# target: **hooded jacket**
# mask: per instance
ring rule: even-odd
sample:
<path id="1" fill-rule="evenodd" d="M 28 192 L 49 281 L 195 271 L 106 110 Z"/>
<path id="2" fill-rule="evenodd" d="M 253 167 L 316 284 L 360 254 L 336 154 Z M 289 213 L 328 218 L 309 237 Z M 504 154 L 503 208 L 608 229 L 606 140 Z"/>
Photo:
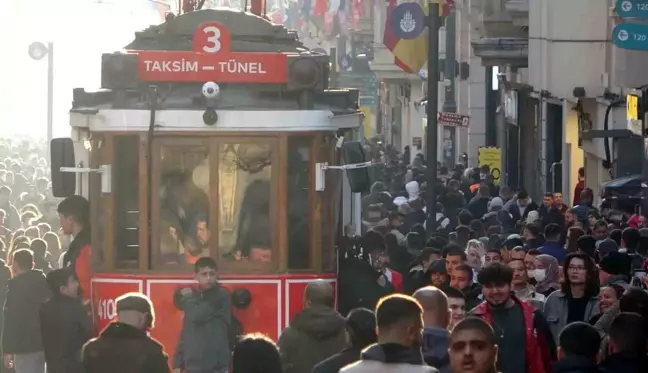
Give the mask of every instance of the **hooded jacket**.
<path id="1" fill-rule="evenodd" d="M 42 271 L 32 270 L 21 274 L 8 281 L 6 301 L 4 307 L 4 323 L 2 337 L 2 348 L 4 353 L 29 353 L 43 351 L 40 323 L 40 307 L 50 298 L 51 294 L 45 277 Z"/>
<path id="2" fill-rule="evenodd" d="M 346 347 L 345 319 L 333 308 L 321 305 L 316 305 L 304 309 L 295 316 L 288 327 L 282 333 L 278 342 L 282 360 L 283 372 L 288 373 L 300 373 L 311 372 L 315 365 L 341 351 Z"/>
<path id="3" fill-rule="evenodd" d="M 428 365 L 437 368 L 440 373 L 450 373 L 450 360 L 448 352 L 450 333 L 445 329 L 434 327 L 426 327 L 423 332 L 423 344 L 422 348 L 424 360 Z"/>
<path id="4" fill-rule="evenodd" d="M 374 344 L 363 351 L 360 361 L 346 367 L 339 372 L 341 373 L 438 373 L 437 369 L 426 365 L 420 349 L 416 348 L 410 348 L 397 344 L 390 343 L 386 344 Z"/>

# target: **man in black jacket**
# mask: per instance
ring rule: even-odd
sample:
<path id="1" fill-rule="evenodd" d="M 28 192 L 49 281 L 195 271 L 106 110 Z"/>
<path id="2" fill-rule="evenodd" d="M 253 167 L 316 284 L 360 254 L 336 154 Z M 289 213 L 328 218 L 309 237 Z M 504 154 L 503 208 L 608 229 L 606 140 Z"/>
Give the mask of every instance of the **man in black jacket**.
<path id="1" fill-rule="evenodd" d="M 4 323 L 2 339 L 2 344 L 5 366 L 9 368 L 13 367 L 17 373 L 45 372 L 45 360 L 41 338 L 39 312 L 40 308 L 51 296 L 44 274 L 40 271 L 32 269 L 34 265 L 33 255 L 30 250 L 22 249 L 14 252 L 12 266 L 14 277 L 8 282 L 6 299 L 4 307 Z"/>
<path id="2" fill-rule="evenodd" d="M 47 275 L 47 282 L 54 296 L 42 306 L 40 311 L 41 333 L 48 373 L 83 373 L 80 351 L 82 347 L 92 336 L 92 329 L 90 321 L 79 297 L 79 285 L 74 272 L 71 268 L 64 268 L 52 272 Z"/>
<path id="3" fill-rule="evenodd" d="M 153 327 L 155 319 L 153 306 L 149 298 L 140 293 L 127 293 L 117 299 L 116 304 L 118 321 L 112 322 L 103 330 L 98 338 L 94 338 L 85 344 L 82 350 L 82 359 L 85 372 L 90 373 L 169 373 L 168 357 L 161 344 L 147 335 L 147 331 Z"/>

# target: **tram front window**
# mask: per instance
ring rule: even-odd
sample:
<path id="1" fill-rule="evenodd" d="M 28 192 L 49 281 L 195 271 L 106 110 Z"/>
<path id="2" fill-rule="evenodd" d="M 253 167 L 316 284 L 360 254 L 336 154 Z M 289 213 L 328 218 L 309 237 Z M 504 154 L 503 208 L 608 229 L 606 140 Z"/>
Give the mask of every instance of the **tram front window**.
<path id="1" fill-rule="evenodd" d="M 161 261 L 165 264 L 193 264 L 200 256 L 210 256 L 209 191 L 210 181 L 208 149 L 204 146 L 165 146 L 161 147 L 159 194 L 159 242 Z"/>
<path id="2" fill-rule="evenodd" d="M 272 231 L 278 227 L 273 226 L 271 218 L 272 176 L 272 148 L 270 144 L 244 143 L 242 144 L 221 144 L 219 151 L 218 190 L 219 197 L 218 224 L 218 236 L 220 257 L 224 259 L 225 263 L 236 261 L 248 261 L 270 263 L 273 259 Z"/>

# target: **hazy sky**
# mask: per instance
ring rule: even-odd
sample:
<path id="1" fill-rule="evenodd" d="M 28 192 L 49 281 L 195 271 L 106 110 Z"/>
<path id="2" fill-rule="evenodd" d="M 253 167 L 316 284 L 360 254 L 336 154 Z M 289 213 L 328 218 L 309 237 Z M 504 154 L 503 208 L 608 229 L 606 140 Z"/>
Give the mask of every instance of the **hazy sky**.
<path id="1" fill-rule="evenodd" d="M 37 137 L 46 137 L 47 101 L 47 58 L 35 62 L 28 55 L 28 46 L 32 41 L 54 42 L 54 136 L 66 136 L 70 133 L 68 112 L 71 106 L 72 89 L 76 87 L 95 89 L 99 87 L 100 77 L 100 54 L 118 50 L 132 40 L 134 32 L 159 21 L 159 14 L 143 0 L 0 0 L 0 32 L 3 42 L 0 58 L 0 137 L 16 134 L 27 134 Z"/>

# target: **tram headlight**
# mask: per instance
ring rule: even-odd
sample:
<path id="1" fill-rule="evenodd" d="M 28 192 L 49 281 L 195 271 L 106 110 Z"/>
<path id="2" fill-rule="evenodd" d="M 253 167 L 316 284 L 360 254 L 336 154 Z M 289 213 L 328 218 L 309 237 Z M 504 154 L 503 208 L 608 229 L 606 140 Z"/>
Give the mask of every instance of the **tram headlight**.
<path id="1" fill-rule="evenodd" d="M 216 124 L 218 120 L 218 115 L 214 108 L 207 108 L 203 114 L 203 121 L 205 125 L 209 125 L 211 126 Z"/>
<path id="2" fill-rule="evenodd" d="M 252 300 L 252 296 L 249 290 L 244 288 L 237 288 L 232 292 L 231 297 L 231 303 L 235 308 L 240 309 L 244 309 L 250 306 Z"/>
<path id="3" fill-rule="evenodd" d="M 288 73 L 289 79 L 288 88 L 291 90 L 313 90 L 324 89 L 323 80 L 325 80 L 324 73 L 325 68 L 324 63 L 328 63 L 328 56 L 312 56 L 300 56 L 290 62 Z"/>

